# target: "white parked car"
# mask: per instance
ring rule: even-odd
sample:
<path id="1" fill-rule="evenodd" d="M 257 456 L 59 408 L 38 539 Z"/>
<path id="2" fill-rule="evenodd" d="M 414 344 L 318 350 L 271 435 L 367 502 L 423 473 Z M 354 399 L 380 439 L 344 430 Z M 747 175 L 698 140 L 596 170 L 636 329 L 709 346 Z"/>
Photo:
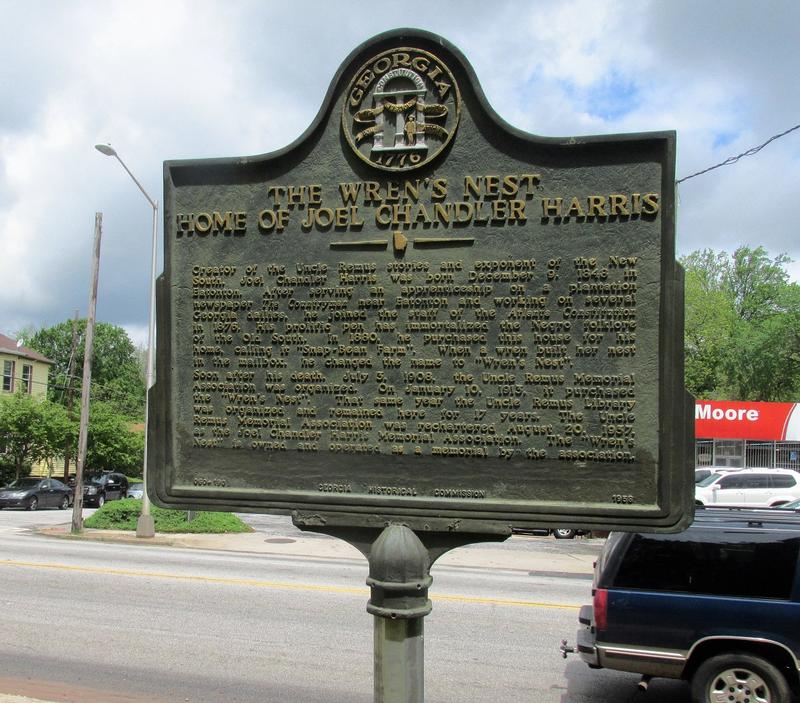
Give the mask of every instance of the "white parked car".
<path id="1" fill-rule="evenodd" d="M 696 505 L 703 506 L 748 507 L 774 507 L 800 499 L 800 472 L 783 469 L 745 469 L 734 473 L 714 473 L 696 485 L 695 489 Z"/>

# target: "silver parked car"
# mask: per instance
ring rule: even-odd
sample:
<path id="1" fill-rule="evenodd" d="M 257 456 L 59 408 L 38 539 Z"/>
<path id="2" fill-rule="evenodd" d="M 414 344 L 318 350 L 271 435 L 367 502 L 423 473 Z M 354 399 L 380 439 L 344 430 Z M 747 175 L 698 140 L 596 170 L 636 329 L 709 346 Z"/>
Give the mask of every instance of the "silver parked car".
<path id="1" fill-rule="evenodd" d="M 144 483 L 138 482 L 130 485 L 127 490 L 126 498 L 133 498 L 140 499 L 143 497 L 144 487 Z"/>

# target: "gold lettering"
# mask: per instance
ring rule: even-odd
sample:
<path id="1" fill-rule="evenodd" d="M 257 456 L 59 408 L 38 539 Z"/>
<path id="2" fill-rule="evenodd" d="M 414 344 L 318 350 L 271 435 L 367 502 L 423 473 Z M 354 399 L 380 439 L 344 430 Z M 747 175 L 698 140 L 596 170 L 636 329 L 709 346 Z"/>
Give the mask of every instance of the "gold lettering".
<path id="1" fill-rule="evenodd" d="M 412 68 L 417 71 L 424 74 L 428 70 L 429 62 L 427 58 L 423 56 L 415 56 L 411 62 Z"/>
<path id="2" fill-rule="evenodd" d="M 495 175 L 488 175 L 484 177 L 484 182 L 486 187 L 485 192 L 486 197 L 495 197 L 499 195 L 500 176 Z"/>
<path id="3" fill-rule="evenodd" d="M 656 193 L 648 193 L 643 196 L 643 203 L 642 214 L 649 215 L 653 215 L 659 212 L 660 208 L 659 199 L 659 195 Z"/>
<path id="4" fill-rule="evenodd" d="M 619 194 L 611 194 L 609 197 L 609 209 L 610 215 L 621 215 L 626 216 L 630 215 L 630 211 L 628 209 L 628 199 L 625 195 Z"/>
<path id="5" fill-rule="evenodd" d="M 565 212 L 565 217 L 585 217 L 585 212 L 578 197 L 573 197 L 570 202 Z"/>
<path id="6" fill-rule="evenodd" d="M 508 218 L 509 221 L 515 220 L 526 221 L 526 213 L 525 215 L 526 205 L 525 201 L 517 200 L 512 200 L 510 203 L 511 211 Z"/>
<path id="7" fill-rule="evenodd" d="M 380 185 L 378 182 L 370 181 L 364 183 L 364 198 L 366 203 L 373 203 L 382 202 L 383 199 L 380 193 Z"/>
<path id="8" fill-rule="evenodd" d="M 589 217 L 595 216 L 604 217 L 608 214 L 605 210 L 606 200 L 605 196 L 595 195 L 591 195 L 587 197 L 588 214 Z"/>
<path id="9" fill-rule="evenodd" d="M 563 200 L 561 197 L 553 198 L 542 197 L 542 218 L 556 217 L 560 217 Z"/>
<path id="10" fill-rule="evenodd" d="M 502 194 L 505 196 L 515 196 L 519 191 L 519 178 L 516 176 L 508 175 L 503 178 L 503 183 Z"/>
<path id="11" fill-rule="evenodd" d="M 446 197 L 447 193 L 447 180 L 444 178 L 437 178 L 432 180 L 432 191 L 431 195 L 432 199 L 442 199 Z"/>
<path id="12" fill-rule="evenodd" d="M 282 232 L 285 228 L 289 221 L 289 211 L 284 209 L 275 210 L 265 209 L 258 213 L 257 217 L 259 229 L 263 232 L 271 232 L 273 231 Z"/>

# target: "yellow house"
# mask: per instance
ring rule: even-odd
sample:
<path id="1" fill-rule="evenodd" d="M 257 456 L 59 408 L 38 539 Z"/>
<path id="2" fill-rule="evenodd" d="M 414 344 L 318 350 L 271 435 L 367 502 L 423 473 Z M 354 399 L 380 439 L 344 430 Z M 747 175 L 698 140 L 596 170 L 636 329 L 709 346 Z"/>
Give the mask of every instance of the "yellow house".
<path id="1" fill-rule="evenodd" d="M 7 336 L 0 334 L 0 371 L 2 375 L 0 382 L 0 393 L 13 393 L 21 391 L 43 399 L 47 392 L 49 367 L 56 363 L 38 352 Z"/>
<path id="2" fill-rule="evenodd" d="M 45 398 L 47 393 L 49 368 L 56 362 L 49 359 L 38 352 L 7 336 L 0 334 L 0 394 L 11 393 L 21 391 L 38 398 Z M 32 475 L 49 476 L 52 471 L 53 460 L 33 465 Z"/>

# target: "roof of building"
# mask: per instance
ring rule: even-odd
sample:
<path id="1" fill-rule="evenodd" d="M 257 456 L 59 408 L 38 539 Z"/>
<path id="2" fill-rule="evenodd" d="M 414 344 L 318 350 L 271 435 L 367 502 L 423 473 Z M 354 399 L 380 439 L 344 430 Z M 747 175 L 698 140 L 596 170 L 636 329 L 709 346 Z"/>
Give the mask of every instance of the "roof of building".
<path id="1" fill-rule="evenodd" d="M 55 364 L 56 362 L 46 357 L 40 353 L 30 348 L 25 346 L 12 338 L 0 333 L 0 353 L 12 355 L 37 361 L 48 364 Z"/>

